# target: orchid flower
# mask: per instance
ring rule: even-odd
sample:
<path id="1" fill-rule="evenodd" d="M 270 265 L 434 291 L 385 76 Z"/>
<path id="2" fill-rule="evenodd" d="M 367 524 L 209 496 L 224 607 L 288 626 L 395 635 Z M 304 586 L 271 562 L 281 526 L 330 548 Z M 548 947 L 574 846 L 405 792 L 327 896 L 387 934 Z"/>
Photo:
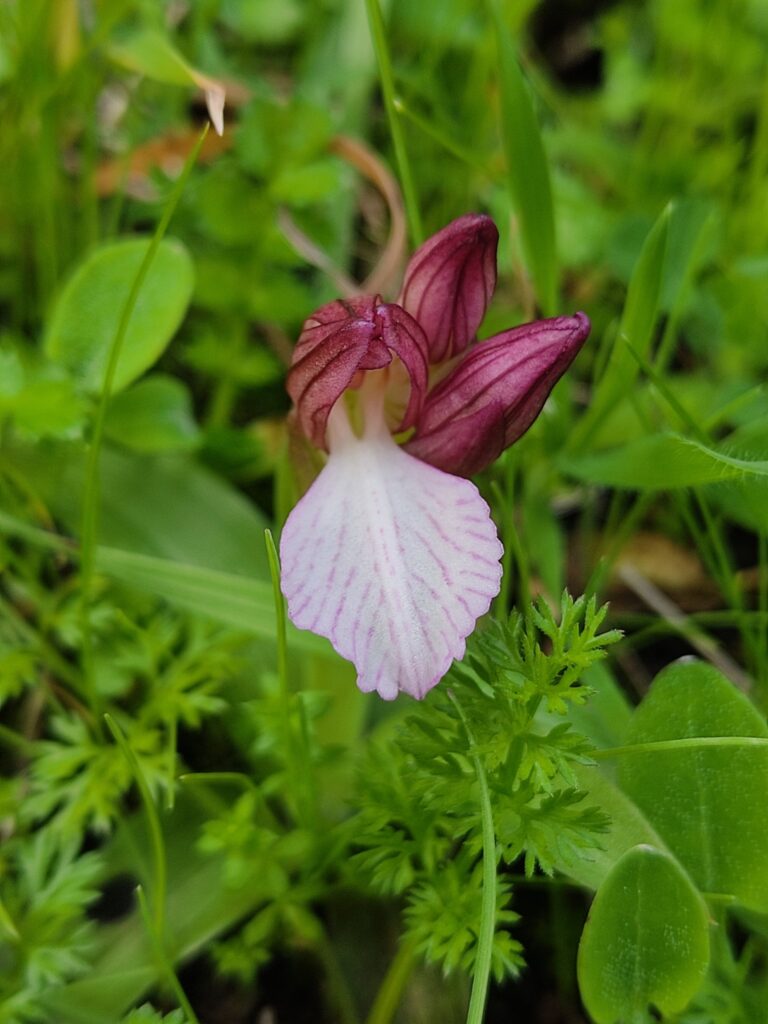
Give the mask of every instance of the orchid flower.
<path id="1" fill-rule="evenodd" d="M 489 465 L 529 427 L 589 333 L 589 321 L 583 313 L 525 324 L 478 343 L 475 337 L 496 283 L 497 228 L 487 216 L 466 214 L 426 241 L 410 259 L 398 302 L 384 302 L 379 295 L 337 300 L 318 309 L 305 323 L 294 352 L 287 384 L 300 428 L 312 444 L 329 454 L 324 468 L 286 520 L 281 539 L 282 587 L 293 624 L 328 638 L 339 654 L 356 664 L 359 688 L 392 700 L 402 690 L 420 700 L 465 652 L 465 640 L 500 589 L 502 547 L 487 504 L 468 477 Z"/>

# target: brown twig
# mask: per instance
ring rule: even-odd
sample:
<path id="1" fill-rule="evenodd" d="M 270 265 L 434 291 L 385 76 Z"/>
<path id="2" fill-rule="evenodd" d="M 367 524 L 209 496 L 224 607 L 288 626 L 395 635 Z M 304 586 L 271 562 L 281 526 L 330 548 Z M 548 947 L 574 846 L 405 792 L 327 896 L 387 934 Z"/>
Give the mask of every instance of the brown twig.
<path id="1" fill-rule="evenodd" d="M 330 149 L 355 168 L 376 187 L 386 202 L 390 217 L 390 230 L 388 239 L 376 265 L 359 288 L 365 294 L 387 293 L 393 290 L 402 270 L 407 249 L 407 228 L 402 196 L 395 178 L 375 153 L 360 141 L 340 134 L 331 141 Z"/>
<path id="2" fill-rule="evenodd" d="M 646 577 L 635 568 L 625 564 L 618 568 L 617 573 L 627 587 L 631 590 L 646 604 L 687 640 L 694 649 L 723 673 L 742 691 L 748 692 L 752 685 L 750 678 L 733 659 L 716 644 L 710 637 L 703 633 L 675 603 Z"/>

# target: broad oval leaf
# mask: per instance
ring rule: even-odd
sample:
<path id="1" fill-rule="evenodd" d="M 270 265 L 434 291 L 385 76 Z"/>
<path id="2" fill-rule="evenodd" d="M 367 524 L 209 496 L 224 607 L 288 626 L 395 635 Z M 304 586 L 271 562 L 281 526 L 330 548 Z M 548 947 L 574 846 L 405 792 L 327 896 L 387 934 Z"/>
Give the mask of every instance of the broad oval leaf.
<path id="1" fill-rule="evenodd" d="M 701 891 L 728 894 L 750 909 L 768 913 L 768 749 L 768 729 L 764 720 L 744 695 L 738 692 L 722 674 L 706 663 L 691 660 L 674 664 L 660 673 L 633 717 L 626 741 L 627 745 L 665 744 L 623 752 L 618 776 L 622 788 L 642 810 Z M 688 741 L 680 746 L 673 746 L 675 740 Z M 695 738 L 707 738 L 699 745 Z"/>
<path id="2" fill-rule="evenodd" d="M 201 435 L 194 419 L 190 394 L 182 382 L 170 376 L 156 374 L 138 382 L 132 387 L 117 395 L 109 405 L 105 427 L 106 436 L 132 450 L 142 452 L 186 451 L 195 448 Z"/>
<path id="3" fill-rule="evenodd" d="M 555 860 L 555 868 L 576 882 L 593 890 L 598 890 L 618 861 L 630 849 L 640 844 L 646 844 L 665 851 L 665 844 L 648 819 L 631 799 L 599 768 L 588 765 L 578 765 L 573 769 L 580 787 L 588 794 L 586 801 L 608 816 L 610 823 L 605 834 L 601 836 L 599 848 L 585 852 L 578 858 L 561 856 L 559 860 Z"/>
<path id="4" fill-rule="evenodd" d="M 46 335 L 45 350 L 50 359 L 68 369 L 89 392 L 101 390 L 110 351 L 123 310 L 150 242 L 144 239 L 129 239 L 101 246 L 82 262 L 63 289 L 53 310 Z M 113 384 L 113 391 L 121 390 L 149 368 L 163 352 L 182 321 L 191 297 L 193 285 L 193 267 L 188 252 L 179 241 L 165 239 L 160 243 L 141 287 L 125 334 Z"/>
<path id="5" fill-rule="evenodd" d="M 666 853 L 649 845 L 639 845 L 627 851 L 608 874 L 597 893 L 581 938 L 578 956 L 578 980 L 582 998 L 588 1011 L 597 1024 L 614 1024 L 644 1018 L 649 1006 L 657 1007 L 664 1015 L 682 1011 L 696 993 L 704 978 L 709 962 L 708 914 L 703 900 L 677 862 Z"/>

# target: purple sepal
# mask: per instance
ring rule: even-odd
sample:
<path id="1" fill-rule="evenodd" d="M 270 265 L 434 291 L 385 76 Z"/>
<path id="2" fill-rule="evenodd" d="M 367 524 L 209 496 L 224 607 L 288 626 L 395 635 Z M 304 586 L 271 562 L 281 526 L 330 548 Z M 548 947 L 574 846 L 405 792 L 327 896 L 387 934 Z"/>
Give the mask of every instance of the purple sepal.
<path id="1" fill-rule="evenodd" d="M 590 324 L 584 312 L 572 316 L 542 320 L 503 332 L 474 347 L 428 396 L 417 421 L 415 434 L 404 447 L 410 454 L 450 473 L 466 476 L 479 472 L 492 462 L 527 430 L 538 414 L 556 382 L 568 368 L 589 334 Z"/>
<path id="2" fill-rule="evenodd" d="M 413 255 L 407 267 L 399 303 L 422 325 L 428 339 L 430 364 L 436 364 L 451 358 L 465 349 L 474 339 L 496 285 L 496 253 L 498 242 L 498 231 L 492 220 L 485 215 L 469 214 L 456 219 L 425 242 Z"/>
<path id="3" fill-rule="evenodd" d="M 407 429 L 413 425 L 421 409 L 428 382 L 427 345 L 423 329 L 400 305 L 382 302 L 380 296 L 363 296 L 345 300 L 337 300 L 320 308 L 305 323 L 293 354 L 292 364 L 286 383 L 287 390 L 295 405 L 301 428 L 318 448 L 327 448 L 325 435 L 328 417 L 333 406 L 347 388 L 360 385 L 363 371 L 381 369 L 389 365 L 395 355 L 403 362 L 410 379 L 410 395 L 399 429 Z"/>

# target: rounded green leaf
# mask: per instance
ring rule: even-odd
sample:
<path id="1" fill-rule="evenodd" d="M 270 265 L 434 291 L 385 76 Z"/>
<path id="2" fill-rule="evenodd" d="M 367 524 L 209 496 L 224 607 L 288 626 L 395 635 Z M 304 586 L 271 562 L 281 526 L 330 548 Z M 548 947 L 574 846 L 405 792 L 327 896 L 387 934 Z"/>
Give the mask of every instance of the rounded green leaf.
<path id="1" fill-rule="evenodd" d="M 648 1007 L 653 1005 L 666 1015 L 681 1011 L 696 993 L 704 978 L 709 960 L 708 914 L 704 902 L 685 873 L 673 858 L 652 846 L 640 845 L 629 850 L 619 859 L 598 890 L 580 941 L 578 957 L 578 981 L 584 1005 L 597 1024 L 627 1024 L 634 1020 L 645 1020 Z"/>
<path id="2" fill-rule="evenodd" d="M 154 452 L 188 450 L 195 447 L 199 440 L 199 431 L 193 416 L 190 394 L 184 384 L 174 378 L 158 374 L 138 382 L 115 397 L 109 406 L 105 427 L 107 437 L 135 451 Z"/>
<path id="3" fill-rule="evenodd" d="M 731 895 L 748 908 L 768 913 L 768 727 L 759 712 L 721 673 L 706 663 L 690 660 L 673 664 L 659 674 L 634 716 L 625 741 L 633 749 L 621 755 L 619 778 L 622 789 L 637 804 L 701 891 Z"/>
<path id="4" fill-rule="evenodd" d="M 101 389 L 109 354 L 123 310 L 149 244 L 146 239 L 133 239 L 108 244 L 97 249 L 77 269 L 64 287 L 53 310 L 45 340 L 45 350 L 50 359 L 66 368 L 88 391 L 97 392 Z M 113 384 L 114 392 L 124 388 L 152 365 L 162 353 L 182 321 L 191 297 L 193 285 L 193 266 L 186 249 L 177 241 L 166 239 L 161 242 L 139 292 L 124 339 Z"/>

